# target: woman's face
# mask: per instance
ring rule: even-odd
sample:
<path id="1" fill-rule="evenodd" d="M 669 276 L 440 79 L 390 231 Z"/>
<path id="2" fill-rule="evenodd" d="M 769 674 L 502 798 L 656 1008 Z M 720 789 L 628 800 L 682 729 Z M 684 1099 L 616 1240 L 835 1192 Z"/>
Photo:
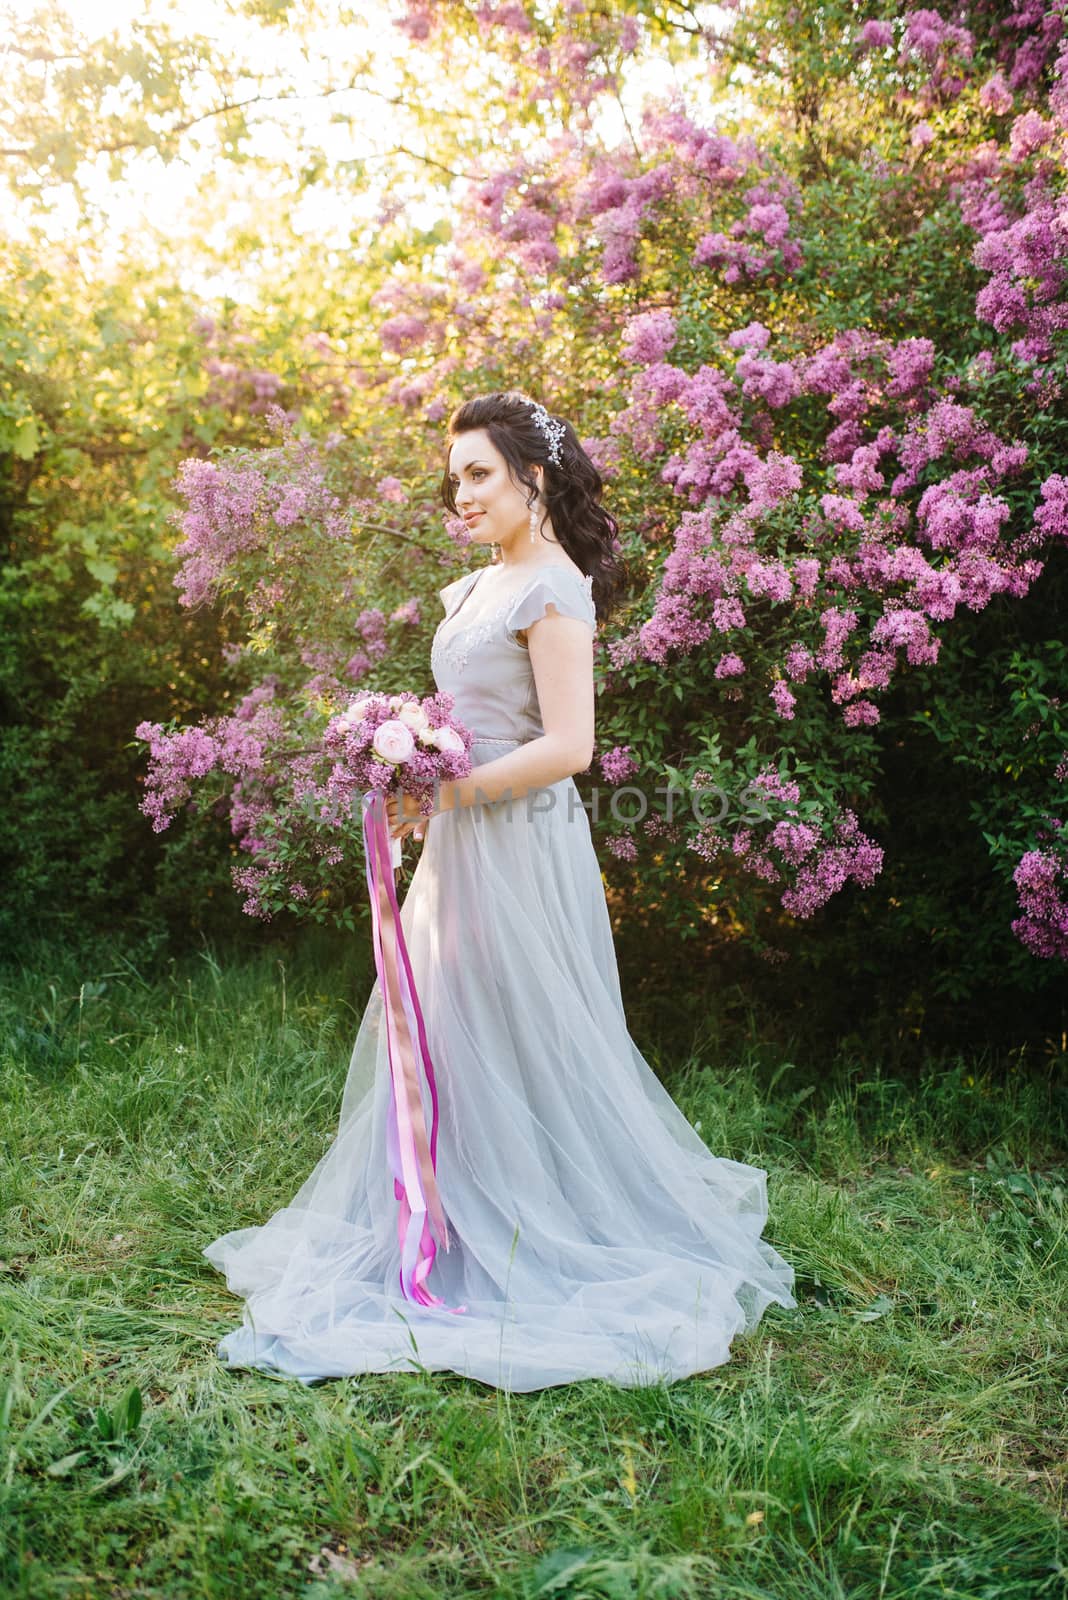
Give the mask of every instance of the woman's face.
<path id="1" fill-rule="evenodd" d="M 449 470 L 457 511 L 467 524 L 472 542 L 483 544 L 496 543 L 506 548 L 528 531 L 530 510 L 526 497 L 529 492 L 518 486 L 510 478 L 508 464 L 482 428 L 463 433 L 454 440 L 449 455 Z M 541 467 L 533 464 L 531 471 L 540 484 Z"/>

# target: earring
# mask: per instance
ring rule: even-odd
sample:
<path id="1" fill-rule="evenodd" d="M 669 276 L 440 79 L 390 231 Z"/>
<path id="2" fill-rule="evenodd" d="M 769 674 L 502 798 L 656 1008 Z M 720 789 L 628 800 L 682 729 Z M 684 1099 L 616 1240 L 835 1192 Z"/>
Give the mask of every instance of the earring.
<path id="1" fill-rule="evenodd" d="M 536 531 L 537 527 L 536 512 L 536 507 L 537 501 L 531 504 L 529 517 L 530 541 L 532 543 L 536 542 Z"/>

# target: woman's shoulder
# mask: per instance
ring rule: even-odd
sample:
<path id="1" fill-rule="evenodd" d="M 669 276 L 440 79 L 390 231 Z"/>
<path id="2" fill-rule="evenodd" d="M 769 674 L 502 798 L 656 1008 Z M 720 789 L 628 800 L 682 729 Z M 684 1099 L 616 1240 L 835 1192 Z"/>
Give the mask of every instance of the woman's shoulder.
<path id="1" fill-rule="evenodd" d="M 438 594 L 447 610 L 454 599 L 458 599 L 476 580 L 484 569 L 480 567 L 476 567 L 452 580 L 438 590 Z"/>
<path id="2" fill-rule="evenodd" d="M 592 581 L 582 569 L 573 562 L 545 562 L 543 570 L 552 573 L 559 570 L 563 573 L 571 573 L 572 578 L 576 578 L 582 585 Z"/>
<path id="3" fill-rule="evenodd" d="M 505 607 L 519 605 L 529 596 L 542 592 L 558 592 L 566 597 L 580 592 L 592 607 L 592 576 L 584 574 L 577 564 L 569 560 L 552 560 L 535 564 L 512 581 L 496 586 L 491 577 L 487 586 L 487 594 L 497 593 L 503 600 Z M 490 563 L 472 569 L 440 588 L 438 592 L 447 616 L 451 616 L 465 600 L 467 595 L 483 572 L 492 572 L 497 563 Z"/>
<path id="4" fill-rule="evenodd" d="M 544 579 L 552 584 L 557 574 L 567 574 L 574 581 L 588 588 L 592 587 L 592 577 L 586 574 L 572 561 L 554 561 L 540 563 L 530 571 L 530 581 L 534 582 Z"/>
<path id="5" fill-rule="evenodd" d="M 595 618 L 595 609 L 592 590 L 593 577 L 582 572 L 575 562 L 553 561 L 539 564 L 520 588 L 520 596 L 530 596 L 548 598 L 557 597 L 572 615 L 576 609 Z"/>
<path id="6" fill-rule="evenodd" d="M 596 612 L 592 594 L 592 577 L 585 575 L 575 563 L 552 561 L 538 564 L 518 589 L 508 615 L 506 626 L 512 637 L 525 646 L 527 628 L 546 613 L 547 604 L 553 604 L 558 614 L 580 618 L 596 628 Z"/>

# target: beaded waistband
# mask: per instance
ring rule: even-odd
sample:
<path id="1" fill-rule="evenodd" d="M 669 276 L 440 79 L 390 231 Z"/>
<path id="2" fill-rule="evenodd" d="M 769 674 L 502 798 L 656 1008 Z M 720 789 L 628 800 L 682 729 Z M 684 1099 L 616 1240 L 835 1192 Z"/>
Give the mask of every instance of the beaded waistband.
<path id="1" fill-rule="evenodd" d="M 524 742 L 519 736 L 505 737 L 482 736 L 475 733 L 472 738 L 472 743 L 500 743 L 519 744 Z"/>

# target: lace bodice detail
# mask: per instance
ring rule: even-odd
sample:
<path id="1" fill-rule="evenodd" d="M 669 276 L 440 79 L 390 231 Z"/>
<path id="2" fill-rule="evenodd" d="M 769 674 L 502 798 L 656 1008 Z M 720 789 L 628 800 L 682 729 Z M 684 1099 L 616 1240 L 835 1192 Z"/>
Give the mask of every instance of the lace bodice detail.
<path id="1" fill-rule="evenodd" d="M 512 599 L 508 598 L 484 619 L 456 629 L 442 642 L 438 637 L 447 619 L 443 619 L 436 632 L 434 649 L 439 650 L 439 659 L 451 670 L 461 672 L 466 668 L 471 652 L 482 642 L 489 639 L 507 615 L 513 603 Z"/>

